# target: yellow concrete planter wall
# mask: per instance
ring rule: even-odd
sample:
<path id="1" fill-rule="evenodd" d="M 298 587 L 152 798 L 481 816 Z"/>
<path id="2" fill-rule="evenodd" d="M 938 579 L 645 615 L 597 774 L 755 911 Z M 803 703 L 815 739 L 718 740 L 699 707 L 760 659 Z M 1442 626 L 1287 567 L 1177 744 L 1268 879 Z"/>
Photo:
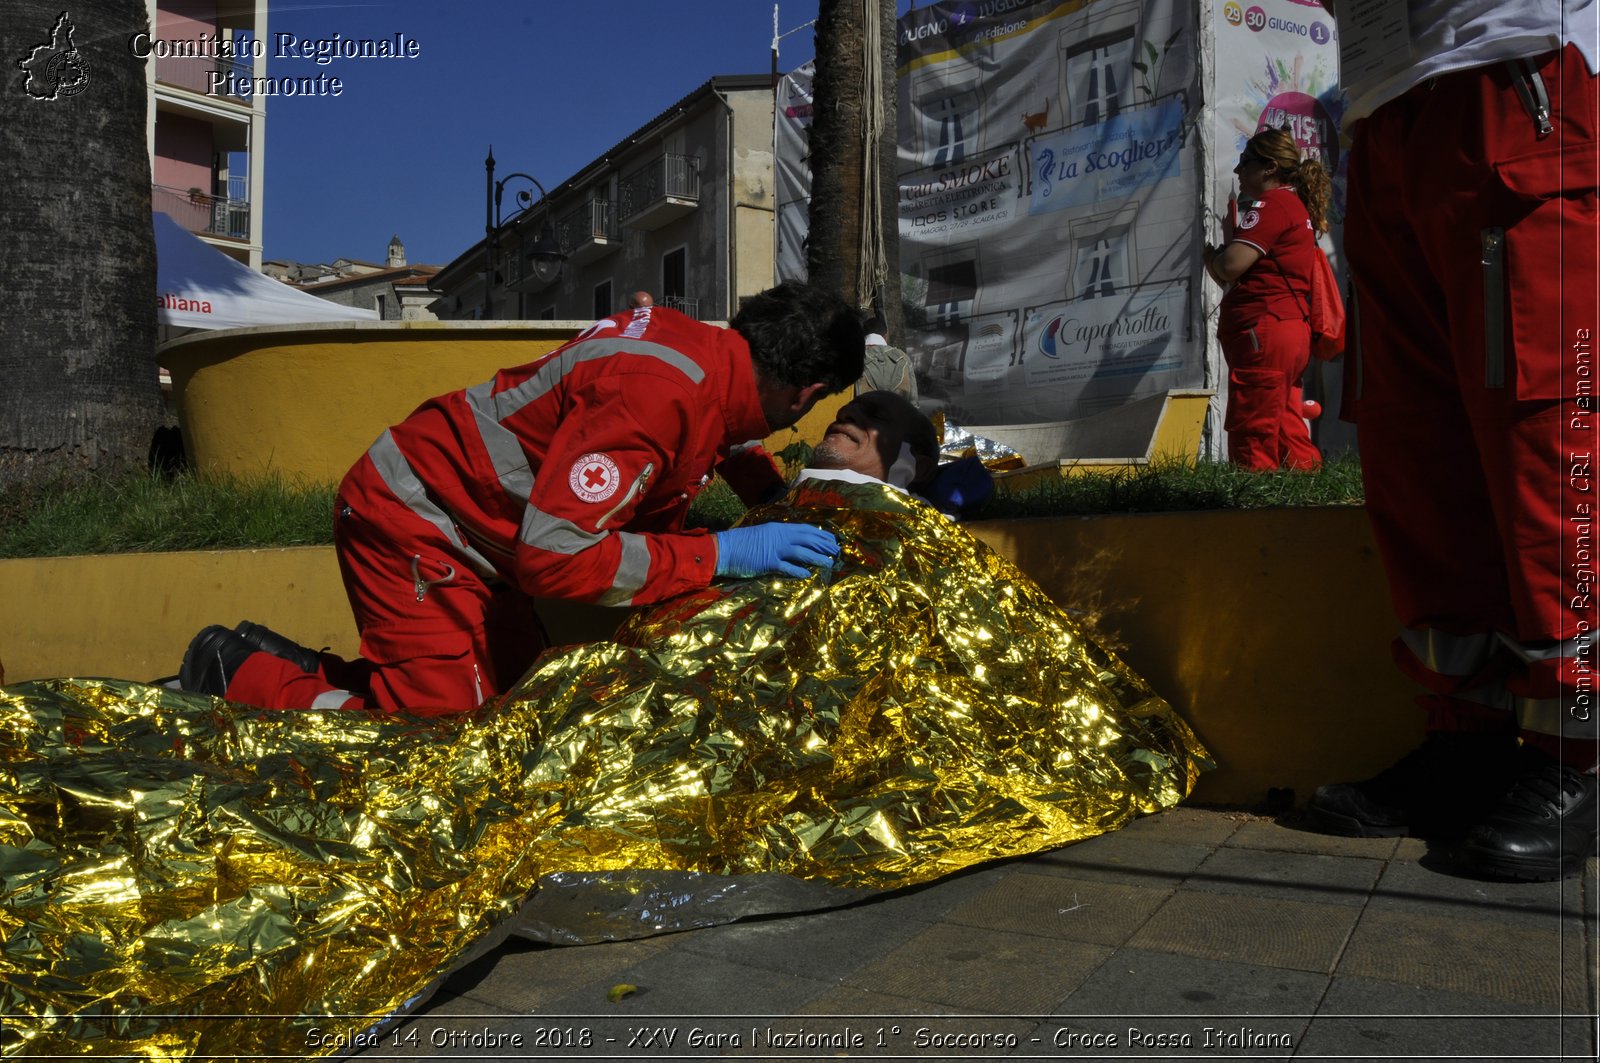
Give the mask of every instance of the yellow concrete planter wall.
<path id="1" fill-rule="evenodd" d="M 163 347 L 160 358 L 172 375 L 173 394 L 190 464 L 203 473 L 249 476 L 267 471 L 317 482 L 337 482 L 386 427 L 401 421 L 426 399 L 489 380 L 497 370 L 529 363 L 575 337 L 589 323 L 569 321 L 485 322 L 345 322 L 223 330 L 180 338 Z M 775 454 L 793 441 L 817 442 L 846 394 L 821 401 L 798 426 L 772 434 L 765 442 Z"/>
<path id="2" fill-rule="evenodd" d="M 7 592 L 0 600 L 0 658 L 7 682 L 70 675 L 146 680 L 176 673 L 188 640 L 203 626 L 214 623 L 232 625 L 248 617 L 316 647 L 328 646 L 342 655 L 355 652 L 357 638 L 332 547 L 301 548 L 132 554 L 0 560 L 0 584 Z"/>
<path id="3" fill-rule="evenodd" d="M 1302 801 L 1320 782 L 1368 776 L 1420 739 L 1420 717 L 1410 706 L 1414 692 L 1390 665 L 1388 644 L 1395 626 L 1364 514 L 1358 509 L 1307 509 L 978 522 L 972 530 L 1017 563 L 1068 609 L 1096 611 L 1106 639 L 1185 715 L 1218 758 L 1219 769 L 1202 779 L 1196 800 L 1229 804 L 1257 804 L 1271 787 L 1293 787 Z M 205 624 L 253 619 L 304 642 L 349 655 L 357 641 L 331 547 L 0 561 L 0 656 L 7 682 L 68 674 L 147 679 L 175 673 L 188 639 Z M 541 611 L 554 639 L 572 643 L 604 638 L 617 612 L 548 602 Z"/>
<path id="4" fill-rule="evenodd" d="M 1422 739 L 1421 717 L 1413 706 L 1416 693 L 1392 665 L 1389 647 L 1396 625 L 1365 512 L 1349 507 L 979 522 L 972 530 L 1016 563 L 1067 609 L 1100 610 L 1098 628 L 1113 647 L 1184 715 L 1215 754 L 1220 768 L 1202 780 L 1196 799 L 1221 803 L 1259 803 L 1269 788 L 1293 788 L 1301 802 L 1320 783 L 1370 776 Z"/>
<path id="5" fill-rule="evenodd" d="M 249 475 L 267 470 L 321 482 L 337 482 L 386 427 L 399 422 L 426 399 L 489 379 L 498 369 L 528 363 L 575 337 L 587 322 L 490 322 L 345 322 L 224 330 L 181 338 L 164 346 L 159 357 L 172 374 L 173 394 L 191 464 L 201 472 Z"/>

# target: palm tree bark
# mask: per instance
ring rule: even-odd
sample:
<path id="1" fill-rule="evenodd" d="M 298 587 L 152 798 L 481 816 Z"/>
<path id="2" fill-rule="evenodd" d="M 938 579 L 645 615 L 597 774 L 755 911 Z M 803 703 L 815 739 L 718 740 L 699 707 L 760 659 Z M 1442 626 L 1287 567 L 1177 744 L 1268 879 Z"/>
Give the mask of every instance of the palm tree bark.
<path id="1" fill-rule="evenodd" d="M 118 473 L 143 466 L 161 411 L 155 352 L 155 254 L 151 212 L 151 181 L 146 139 L 147 100 L 144 61 L 133 56 L 129 40 L 149 26 L 144 0 L 76 0 L 66 15 L 57 0 L 0 0 L 0 69 L 7 70 L 0 98 L 0 247 L 4 247 L 6 305 L 0 319 L 0 486 L 87 471 Z"/>
<path id="2" fill-rule="evenodd" d="M 902 315 L 899 293 L 897 185 L 897 144 L 895 108 L 896 22 L 893 0 L 820 0 L 816 31 L 813 119 L 810 129 L 811 205 L 807 252 L 809 281 L 834 291 L 858 307 L 875 306 L 884 317 L 893 336 L 900 336 Z M 863 270 L 863 247 L 879 249 Z M 873 122 L 874 96 L 879 110 Z"/>

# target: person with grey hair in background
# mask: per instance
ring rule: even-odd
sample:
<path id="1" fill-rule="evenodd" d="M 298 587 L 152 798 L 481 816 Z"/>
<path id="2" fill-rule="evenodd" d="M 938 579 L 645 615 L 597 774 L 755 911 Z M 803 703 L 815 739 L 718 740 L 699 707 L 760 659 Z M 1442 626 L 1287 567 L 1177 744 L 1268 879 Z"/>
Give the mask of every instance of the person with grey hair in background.
<path id="1" fill-rule="evenodd" d="M 873 390 L 886 390 L 900 395 L 916 406 L 919 400 L 914 364 L 909 354 L 903 350 L 890 344 L 886 338 L 887 326 L 881 316 L 871 316 L 863 324 L 866 348 L 863 375 L 856 385 L 855 393 L 858 397 Z"/>

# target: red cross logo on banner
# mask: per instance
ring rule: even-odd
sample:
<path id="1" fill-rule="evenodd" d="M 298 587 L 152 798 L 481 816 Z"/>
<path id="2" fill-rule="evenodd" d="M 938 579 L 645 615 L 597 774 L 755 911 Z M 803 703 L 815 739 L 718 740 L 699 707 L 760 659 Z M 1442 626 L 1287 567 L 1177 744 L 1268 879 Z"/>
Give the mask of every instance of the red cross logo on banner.
<path id="1" fill-rule="evenodd" d="M 574 464 L 569 475 L 569 485 L 577 497 L 586 502 L 602 502 L 614 495 L 619 485 L 619 475 L 617 465 L 607 454 L 596 452 L 583 455 Z"/>

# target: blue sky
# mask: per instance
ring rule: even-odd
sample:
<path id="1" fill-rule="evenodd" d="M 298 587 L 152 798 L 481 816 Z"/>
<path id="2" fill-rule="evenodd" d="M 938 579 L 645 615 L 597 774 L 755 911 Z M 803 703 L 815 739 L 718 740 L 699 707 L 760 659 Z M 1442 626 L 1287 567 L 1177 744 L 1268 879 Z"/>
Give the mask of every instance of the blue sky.
<path id="1" fill-rule="evenodd" d="M 395 0 L 365 4 L 276 0 L 269 7 L 268 76 L 276 77 L 338 76 L 344 84 L 340 97 L 276 97 L 267 104 L 265 195 L 265 258 L 312 262 L 347 257 L 381 262 L 391 234 L 402 237 L 410 262 L 446 263 L 484 235 L 485 151 L 492 142 L 499 175 L 525 171 L 551 189 L 712 75 L 768 73 L 773 33 L 771 0 Z M 278 32 L 309 40 L 406 36 L 419 46 L 415 59 L 337 59 L 322 67 L 307 58 L 275 57 Z M 813 36 L 808 27 L 780 41 L 780 70 L 787 71 L 812 58 Z M 816 18 L 817 0 L 783 0 L 779 7 L 779 30 L 786 33 Z"/>

